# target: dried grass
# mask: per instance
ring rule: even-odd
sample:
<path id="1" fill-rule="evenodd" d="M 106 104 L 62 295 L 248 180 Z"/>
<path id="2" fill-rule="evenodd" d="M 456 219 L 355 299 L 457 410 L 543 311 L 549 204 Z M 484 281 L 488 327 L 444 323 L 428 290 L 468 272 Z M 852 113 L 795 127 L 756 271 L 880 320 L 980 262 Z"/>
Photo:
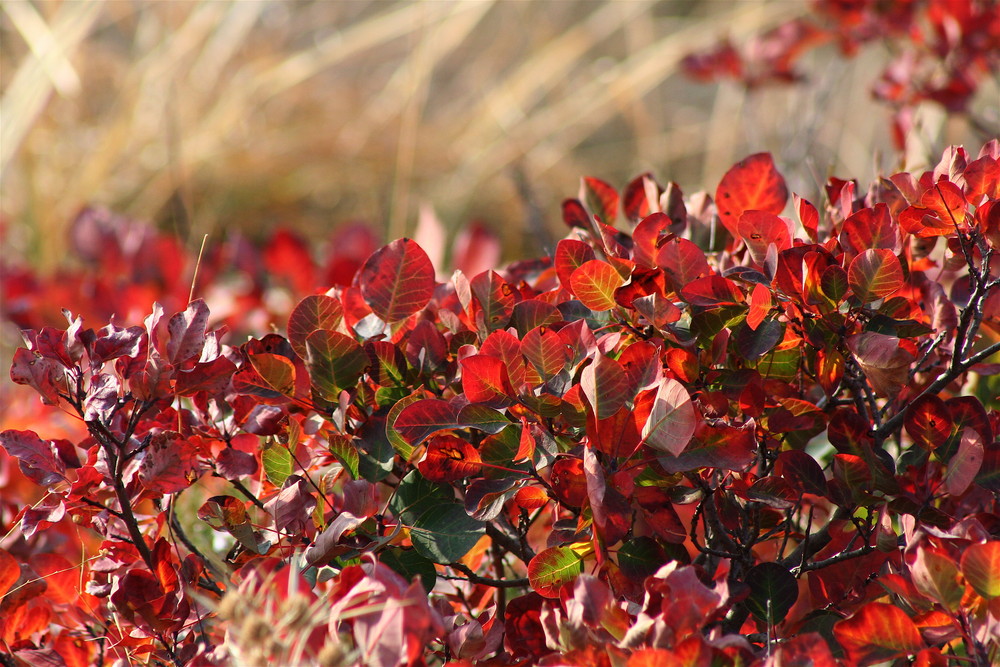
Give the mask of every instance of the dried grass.
<path id="1" fill-rule="evenodd" d="M 738 40 L 808 10 L 808 4 L 778 0 L 715 2 L 632 0 L 628 2 L 367 1 L 102 2 L 3 0 L 0 18 L 0 161 L 5 252 L 25 253 L 39 268 L 50 269 L 66 257 L 65 228 L 79 206 L 96 202 L 173 229 L 194 248 L 203 236 L 235 228 L 257 235 L 281 222 L 321 239 L 336 222 L 363 218 L 395 237 L 412 230 L 420 203 L 430 201 L 453 228 L 477 216 L 501 230 L 513 252 L 539 252 L 526 226 L 525 190 L 517 188 L 520 174 L 555 230 L 558 201 L 575 191 L 580 174 L 597 175 L 619 184 L 647 169 L 690 190 L 716 181 L 729 164 L 746 152 L 770 149 L 810 189 L 809 164 L 821 180 L 828 167 L 863 178 L 881 166 L 872 153 L 889 150 L 884 111 L 869 101 L 867 91 L 882 53 L 848 64 L 822 63 L 813 87 L 763 92 L 750 98 L 736 85 L 700 86 L 683 79 L 676 66 L 683 55 L 727 34 Z M 946 128 L 948 141 L 966 141 L 963 128 Z"/>

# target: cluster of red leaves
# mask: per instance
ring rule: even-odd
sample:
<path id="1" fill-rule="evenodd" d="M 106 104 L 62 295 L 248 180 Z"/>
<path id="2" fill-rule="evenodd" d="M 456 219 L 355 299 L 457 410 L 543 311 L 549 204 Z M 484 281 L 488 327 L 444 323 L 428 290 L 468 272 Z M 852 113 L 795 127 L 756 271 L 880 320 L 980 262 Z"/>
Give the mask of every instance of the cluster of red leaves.
<path id="1" fill-rule="evenodd" d="M 862 46 L 874 42 L 889 43 L 894 56 L 875 81 L 871 93 L 894 109 L 893 134 L 900 148 L 913 123 L 913 111 L 920 102 L 931 101 L 940 104 L 950 113 L 964 113 L 982 82 L 1000 68 L 1000 11 L 993 0 L 813 0 L 814 14 L 789 21 L 738 46 L 727 39 L 706 51 L 689 55 L 682 63 L 684 70 L 695 79 L 707 81 L 729 78 L 741 81 L 751 88 L 767 85 L 797 83 L 804 77 L 795 67 L 804 54 L 823 45 L 836 43 L 845 57 L 853 57 Z"/>
<path id="2" fill-rule="evenodd" d="M 6 478 L 0 575 L 3 648 L 19 663 L 225 665 L 254 651 L 326 664 L 737 665 L 868 665 L 915 656 L 921 664 L 943 665 L 954 656 L 981 666 L 1000 659 L 1000 365 L 990 362 L 1000 349 L 1000 142 L 992 141 L 975 157 L 951 148 L 932 172 L 885 177 L 861 193 L 856 182 L 830 179 L 823 208 L 793 195 L 788 219 L 789 192 L 770 155 L 756 154 L 731 167 L 711 198 L 640 176 L 620 191 L 593 177 L 561 209 L 570 231 L 549 257 L 512 263 L 501 272 L 477 269 L 459 252 L 459 270 L 442 283 L 427 252 L 415 240 L 399 239 L 351 262 L 352 279 L 334 278 L 340 245 L 319 274 L 303 243 L 283 233 L 258 256 L 244 245 L 242 281 L 225 272 L 220 249 L 210 251 L 198 298 L 170 313 L 157 303 L 139 325 L 86 328 L 82 318 L 67 313 L 68 326 L 25 327 L 10 376 L 81 420 L 78 436 L 48 438 L 42 426 L 0 432 Z M 114 254 L 125 285 L 148 265 L 160 237 L 128 243 L 113 218 L 93 215 L 82 222 L 101 267 Z M 52 285 L 26 273 L 4 285 L 26 305 L 10 313 L 23 327 Z M 262 600 L 253 611 L 272 619 L 264 637 L 226 602 L 233 594 Z M 186 299 L 177 281 L 182 252 L 175 267 L 158 275 L 164 299 Z M 259 322 L 284 331 L 227 343 Z M 294 301 L 274 296 L 304 290 L 322 274 L 325 288 Z M 226 310 L 225 292 L 242 286 L 255 295 Z M 106 276 L 78 280 L 125 300 Z M 286 611 L 301 592 L 304 612 Z M 200 508 L 183 515 L 189 496 Z"/>

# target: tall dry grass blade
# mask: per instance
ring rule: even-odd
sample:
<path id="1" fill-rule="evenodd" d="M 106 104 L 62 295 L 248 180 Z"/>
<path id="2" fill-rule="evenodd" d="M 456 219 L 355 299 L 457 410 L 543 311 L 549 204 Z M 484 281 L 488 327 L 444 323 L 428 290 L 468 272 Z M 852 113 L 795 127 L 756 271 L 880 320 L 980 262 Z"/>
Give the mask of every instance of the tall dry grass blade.
<path id="1" fill-rule="evenodd" d="M 25 136 L 44 107 L 53 89 L 54 79 L 45 74 L 51 71 L 57 71 L 89 33 L 100 13 L 99 3 L 80 2 L 62 4 L 52 23 L 48 38 L 38 45 L 38 35 L 25 35 L 26 41 L 44 50 L 25 59 L 0 98 L 0 115 L 3 119 L 0 129 L 0 177 L 5 173 L 10 162 L 21 145 Z M 7 0 L 3 5 L 3 9 L 17 25 L 16 16 L 24 17 L 24 8 L 10 9 L 19 3 L 15 0 Z"/>

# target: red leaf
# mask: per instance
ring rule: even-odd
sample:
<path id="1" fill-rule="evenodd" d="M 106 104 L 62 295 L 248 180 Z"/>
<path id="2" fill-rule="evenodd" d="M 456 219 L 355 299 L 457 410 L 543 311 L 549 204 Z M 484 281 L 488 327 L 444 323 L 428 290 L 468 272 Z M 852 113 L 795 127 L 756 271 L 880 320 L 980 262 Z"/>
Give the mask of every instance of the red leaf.
<path id="1" fill-rule="evenodd" d="M 356 278 L 364 300 L 383 321 L 393 323 L 404 319 L 423 309 L 432 297 L 436 283 L 434 269 L 426 253 L 413 240 L 402 238 L 384 246 L 369 257 Z"/>
<path id="2" fill-rule="evenodd" d="M 822 635 L 816 631 L 797 635 L 778 645 L 773 655 L 775 664 L 779 664 L 783 667 L 838 667 L 838 663 L 831 653 L 829 645 Z"/>
<path id="3" fill-rule="evenodd" d="M 249 355 L 249 362 L 267 387 L 284 396 L 293 396 L 295 392 L 296 377 L 294 364 L 286 357 L 280 354 L 261 353 Z"/>
<path id="4" fill-rule="evenodd" d="M 303 359 L 307 358 L 306 339 L 312 332 L 320 329 L 335 330 L 343 319 L 343 310 L 340 303 L 336 298 L 325 295 L 311 295 L 301 300 L 294 308 L 289 316 L 287 326 L 288 339 L 295 352 Z"/>
<path id="5" fill-rule="evenodd" d="M 516 301 L 513 289 L 494 271 L 486 271 L 476 276 L 471 280 L 470 284 L 473 295 L 480 308 L 487 331 L 493 331 L 505 327 L 511 318 Z"/>
<path id="6" fill-rule="evenodd" d="M 310 517 L 316 506 L 317 500 L 312 494 L 312 487 L 300 475 L 290 475 L 284 482 L 282 490 L 275 496 L 265 503 L 265 510 L 273 516 L 277 530 L 294 534 L 301 534 L 311 522 Z"/>
<path id="7" fill-rule="evenodd" d="M 773 301 L 770 289 L 764 285 L 758 283 L 754 285 L 751 295 L 751 301 L 750 308 L 747 318 L 747 325 L 755 331 L 773 307 Z"/>
<path id="8" fill-rule="evenodd" d="M 869 602 L 851 617 L 838 622 L 834 627 L 834 635 L 846 652 L 851 664 L 861 667 L 891 660 L 919 652 L 925 645 L 918 628 L 902 609 L 888 603 Z"/>
<path id="9" fill-rule="evenodd" d="M 20 567 L 15 559 L 6 550 L 0 549 L 0 599 L 4 598 L 11 587 L 20 577 Z"/>
<path id="10" fill-rule="evenodd" d="M 563 287 L 571 290 L 570 280 L 574 271 L 587 262 L 595 259 L 594 250 L 586 243 L 573 239 L 563 239 L 558 242 L 554 258 L 555 268 Z"/>
<path id="11" fill-rule="evenodd" d="M 440 399 L 423 399 L 409 405 L 402 410 L 397 417 L 393 427 L 410 445 L 415 446 L 435 432 L 455 427 L 458 416 L 458 411 L 452 404 Z"/>
<path id="12" fill-rule="evenodd" d="M 909 556 L 910 575 L 914 585 L 921 594 L 941 604 L 948 612 L 955 613 L 960 609 L 966 588 L 960 579 L 958 563 L 942 548 L 922 542 Z"/>
<path id="13" fill-rule="evenodd" d="M 569 456 L 560 456 L 553 464 L 550 471 L 550 484 L 559 501 L 568 506 L 578 508 L 582 506 L 587 497 L 587 485 L 582 462 L 580 458 Z"/>
<path id="14" fill-rule="evenodd" d="M 891 250 L 883 249 L 868 249 L 861 253 L 851 262 L 848 274 L 849 283 L 854 293 L 862 303 L 868 303 L 891 295 L 903 286 L 903 277 L 902 268 L 898 260 Z"/>
<path id="15" fill-rule="evenodd" d="M 668 240 L 660 245 L 655 256 L 655 265 L 663 269 L 670 278 L 675 291 L 679 291 L 693 281 L 710 275 L 711 271 L 704 253 L 697 245 L 686 239 L 675 237 Z"/>
<path id="16" fill-rule="evenodd" d="M 558 334 L 547 327 L 537 327 L 530 330 L 523 338 L 521 342 L 520 351 L 539 374 L 543 380 L 548 380 L 563 370 L 566 365 L 570 355 Z"/>
<path id="17" fill-rule="evenodd" d="M 607 484 L 603 469 L 591 448 L 587 447 L 584 451 L 584 469 L 589 503 L 594 519 L 595 528 L 604 546 L 609 547 L 621 541 L 632 527 L 632 513 L 629 504 L 619 490 Z"/>
<path id="18" fill-rule="evenodd" d="M 9 455 L 18 459 L 21 472 L 27 477 L 40 486 L 47 486 L 66 479 L 65 475 L 66 467 L 62 460 L 56 457 L 51 441 L 44 441 L 33 431 L 6 430 L 0 433 L 0 443 Z"/>
<path id="19" fill-rule="evenodd" d="M 30 386 L 41 395 L 43 403 L 50 405 L 57 405 L 59 401 L 59 395 L 67 393 L 68 389 L 66 374 L 66 368 L 58 360 L 43 357 L 25 348 L 17 348 L 14 352 L 10 373 L 11 380 L 15 383 Z"/>
<path id="20" fill-rule="evenodd" d="M 619 204 L 619 197 L 616 189 L 609 184 L 599 179 L 591 177 L 582 178 L 580 199 L 584 201 L 589 209 L 605 224 L 613 224 L 616 218 Z"/>
<path id="21" fill-rule="evenodd" d="M 669 473 L 683 472 L 700 468 L 718 468 L 726 470 L 744 470 L 756 457 L 756 442 L 754 436 L 754 425 L 751 421 L 747 426 L 740 428 L 729 426 L 714 426 L 702 425 L 696 428 L 696 436 L 684 451 L 675 459 L 661 459 L 661 463 Z"/>
<path id="22" fill-rule="evenodd" d="M 29 561 L 32 568 L 47 583 L 46 596 L 58 604 L 72 604 L 80 595 L 80 584 L 82 567 L 72 563 L 65 557 L 56 553 L 39 553 L 31 556 Z"/>
<path id="23" fill-rule="evenodd" d="M 545 634 L 541 621 L 541 613 L 545 599 L 534 591 L 510 600 L 504 612 L 504 622 L 505 640 L 507 647 L 514 656 L 525 656 L 538 659 L 551 651 L 547 648 Z"/>
<path id="24" fill-rule="evenodd" d="M 514 502 L 520 507 L 529 511 L 533 511 L 546 505 L 550 500 L 547 494 L 543 488 L 536 486 L 526 486 L 520 488 L 515 495 Z"/>
<path id="25" fill-rule="evenodd" d="M 191 370 L 178 371 L 175 376 L 175 390 L 178 395 L 185 396 L 190 396 L 203 391 L 209 394 L 217 394 L 225 392 L 237 368 L 233 362 L 224 356 L 220 356 L 210 362 L 196 364 Z"/>
<path id="26" fill-rule="evenodd" d="M 908 207 L 899 213 L 898 222 L 902 230 L 919 238 L 927 238 L 939 236 L 949 236 L 955 232 L 955 228 L 951 221 L 942 220 L 933 209 L 915 205 Z"/>
<path id="27" fill-rule="evenodd" d="M 167 328 L 169 335 L 169 340 L 166 347 L 167 357 L 171 364 L 178 365 L 192 358 L 200 356 L 205 344 L 206 331 L 209 314 L 209 310 L 202 298 L 190 302 L 185 312 L 175 314 L 170 318 Z"/>
<path id="28" fill-rule="evenodd" d="M 739 237 L 738 224 L 740 216 L 747 210 L 756 210 L 777 215 L 784 209 L 788 196 L 788 192 L 784 179 L 775 167 L 772 157 L 769 153 L 758 153 L 745 158 L 732 167 L 723 177 L 718 186 L 715 198 L 721 221 L 734 238 Z"/>
<path id="29" fill-rule="evenodd" d="M 934 394 L 925 394 L 907 406 L 904 422 L 904 427 L 915 443 L 927 449 L 934 449 L 945 442 L 951 435 L 953 424 L 950 414 L 943 400 Z"/>
<path id="30" fill-rule="evenodd" d="M 643 218 L 632 231 L 633 247 L 632 260 L 639 264 L 648 267 L 656 266 L 657 253 L 662 244 L 671 236 L 671 229 L 673 222 L 665 213 L 655 212 Z"/>
<path id="31" fill-rule="evenodd" d="M 139 479 L 147 489 L 157 494 L 165 494 L 179 492 L 189 487 L 193 481 L 198 463 L 198 454 L 194 445 L 179 433 L 171 431 L 162 431 L 152 436 L 139 469 Z"/>
<path id="32" fill-rule="evenodd" d="M 933 211 L 941 221 L 953 231 L 955 227 L 964 228 L 966 215 L 967 202 L 960 188 L 955 184 L 948 181 L 939 181 L 921 195 L 920 205 Z"/>
<path id="33" fill-rule="evenodd" d="M 819 243 L 818 228 L 819 216 L 815 206 L 807 200 L 803 199 L 796 194 L 793 197 L 794 206 L 800 221 L 809 239 L 814 243 Z"/>
<path id="34" fill-rule="evenodd" d="M 895 253 L 901 250 L 901 245 L 898 228 L 891 218 L 889 207 L 884 203 L 876 203 L 875 208 L 864 208 L 849 216 L 844 222 L 838 238 L 842 247 L 852 256 L 859 254 L 869 249 L 886 249 Z"/>
<path id="35" fill-rule="evenodd" d="M 603 311 L 610 310 L 616 307 L 615 292 L 624 282 L 619 273 L 609 264 L 600 260 L 592 260 L 587 262 L 574 271 L 570 280 L 572 290 L 584 305 L 594 311 Z"/>
<path id="36" fill-rule="evenodd" d="M 565 223 L 572 228 L 577 228 L 589 230 L 591 227 L 590 217 L 583 205 L 578 199 L 568 199 L 563 201 L 562 206 L 562 216 Z"/>
<path id="37" fill-rule="evenodd" d="M 967 200 L 973 204 L 977 204 L 982 197 L 995 200 L 1000 199 L 1000 161 L 990 156 L 983 156 L 968 164 L 963 174 L 966 182 L 965 193 Z"/>
<path id="38" fill-rule="evenodd" d="M 438 483 L 451 482 L 477 474 L 480 470 L 481 459 L 479 453 L 472 444 L 461 438 L 449 435 L 441 435 L 431 438 L 427 445 L 427 451 L 425 456 L 418 464 L 418 471 L 429 481 Z"/>
<path id="39" fill-rule="evenodd" d="M 884 396 L 896 396 L 907 381 L 910 364 L 915 360 L 915 356 L 907 346 L 902 346 L 899 338 L 873 332 L 865 332 L 846 338 L 847 347 L 854 355 L 877 393 Z"/>
<path id="40" fill-rule="evenodd" d="M 743 302 L 744 298 L 742 293 L 732 281 L 722 276 L 713 275 L 697 279 L 683 286 L 681 290 L 681 297 L 690 304 L 697 306 L 714 307 L 728 305 L 733 305 Z"/>
<path id="41" fill-rule="evenodd" d="M 511 405 L 514 401 L 514 391 L 508 378 L 506 366 L 503 361 L 498 358 L 479 354 L 464 358 L 461 362 L 462 370 L 462 385 L 466 396 L 471 403 L 481 403 L 496 408 L 502 408 Z"/>
<path id="42" fill-rule="evenodd" d="M 975 479 L 981 468 L 985 456 L 982 438 L 978 432 L 971 428 L 965 428 L 962 432 L 958 450 L 948 461 L 947 468 L 944 478 L 944 487 L 947 493 L 955 497 L 960 496 L 966 492 Z"/>
<path id="43" fill-rule="evenodd" d="M 774 245 L 778 252 L 792 247 L 792 235 L 788 222 L 774 214 L 749 208 L 741 214 L 737 222 L 737 232 L 746 244 L 752 260 L 758 265 L 763 265 L 770 245 Z"/>
<path id="44" fill-rule="evenodd" d="M 659 195 L 661 191 L 652 174 L 647 172 L 635 178 L 627 184 L 623 192 L 622 205 L 625 215 L 633 225 L 651 213 L 650 200 L 650 195 L 652 195 L 654 206 L 658 206 Z"/>

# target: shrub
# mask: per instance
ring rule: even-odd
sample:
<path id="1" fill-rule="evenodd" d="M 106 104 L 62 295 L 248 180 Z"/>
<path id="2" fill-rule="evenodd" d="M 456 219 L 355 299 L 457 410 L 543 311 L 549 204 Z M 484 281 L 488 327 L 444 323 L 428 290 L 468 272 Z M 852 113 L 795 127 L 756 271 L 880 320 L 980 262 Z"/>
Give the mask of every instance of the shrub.
<path id="1" fill-rule="evenodd" d="M 351 281 L 295 300 L 282 327 L 242 342 L 226 329 L 248 331 L 282 309 L 280 295 L 305 289 L 318 274 L 305 247 L 286 234 L 263 254 L 287 291 L 253 284 L 219 327 L 205 299 L 192 299 L 170 315 L 157 303 L 141 323 L 93 328 L 67 312 L 67 325 L 26 329 L 10 377 L 79 420 L 80 434 L 48 436 L 45 425 L 2 431 L 0 443 L 21 470 L 7 469 L 0 574 L 3 646 L 21 663 L 109 664 L 119 660 L 180 665 L 286 662 L 310 664 L 751 664 L 872 664 L 914 656 L 923 664 L 943 664 L 952 657 L 983 666 L 1000 660 L 1000 574 L 998 353 L 1000 328 L 1000 143 L 992 141 L 974 158 L 961 148 L 949 149 L 933 172 L 895 174 L 862 191 L 857 182 L 829 179 L 824 207 L 792 195 L 790 220 L 786 184 L 769 154 L 752 155 L 731 167 L 711 198 L 641 176 L 619 191 L 593 177 L 561 208 L 570 231 L 550 256 L 439 280 L 427 253 L 412 239 L 397 239 L 360 261 Z M 27 302 L 19 321 L 30 319 L 41 284 L 19 273 L 4 285 Z M 227 280 L 215 255 L 200 283 L 223 305 Z M 167 298 L 177 300 L 179 268 L 157 278 Z M 258 254 L 240 255 L 262 281 Z M 45 490 L 33 497 L 26 480 Z"/>

